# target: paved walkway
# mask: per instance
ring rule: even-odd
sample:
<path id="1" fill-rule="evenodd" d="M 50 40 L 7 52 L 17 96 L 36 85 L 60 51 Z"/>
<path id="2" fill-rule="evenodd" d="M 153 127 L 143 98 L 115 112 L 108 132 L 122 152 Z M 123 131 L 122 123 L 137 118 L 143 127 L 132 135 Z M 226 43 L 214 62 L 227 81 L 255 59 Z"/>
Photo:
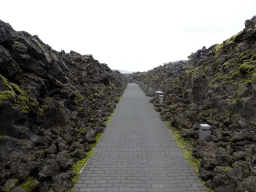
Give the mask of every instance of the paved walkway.
<path id="1" fill-rule="evenodd" d="M 207 190 L 198 178 L 191 166 L 171 136 L 167 128 L 160 119 L 157 113 L 149 102 L 149 98 L 147 98 L 137 84 L 129 83 L 104 132 L 92 155 L 84 169 L 75 187 L 74 192 L 81 191 L 117 191 L 158 192 L 162 191 L 171 192 L 183 191 L 181 192 L 192 191 L 197 192 L 202 191 L 206 192 Z"/>

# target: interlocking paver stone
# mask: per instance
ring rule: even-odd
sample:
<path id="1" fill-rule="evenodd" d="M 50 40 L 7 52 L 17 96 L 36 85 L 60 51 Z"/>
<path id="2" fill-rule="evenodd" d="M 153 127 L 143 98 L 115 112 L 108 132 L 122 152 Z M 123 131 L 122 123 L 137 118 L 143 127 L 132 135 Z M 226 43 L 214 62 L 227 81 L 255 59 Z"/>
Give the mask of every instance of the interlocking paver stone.
<path id="1" fill-rule="evenodd" d="M 150 97 L 146 97 L 137 84 L 129 83 L 104 132 L 91 157 L 88 161 L 75 187 L 75 191 L 144 191 L 151 192 L 166 191 L 170 192 L 175 191 L 183 192 L 188 191 L 207 191 L 206 187 L 199 180 L 191 166 L 174 140 L 171 136 L 168 129 L 160 119 L 158 114 L 149 102 Z"/>

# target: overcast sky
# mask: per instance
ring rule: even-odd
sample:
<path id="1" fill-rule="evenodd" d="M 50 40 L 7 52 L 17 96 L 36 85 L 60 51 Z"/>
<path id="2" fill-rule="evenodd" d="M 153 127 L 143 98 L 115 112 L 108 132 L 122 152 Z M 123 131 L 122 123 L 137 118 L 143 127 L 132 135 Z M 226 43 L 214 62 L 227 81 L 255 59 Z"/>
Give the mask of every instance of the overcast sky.
<path id="1" fill-rule="evenodd" d="M 168 62 L 179 60 L 186 60 L 191 53 L 196 51 L 204 46 L 208 47 L 217 43 L 221 43 L 229 37 L 234 35 L 243 29 L 245 20 L 250 19 L 256 14 L 256 0 L 217 0 L 211 1 L 207 0 L 71 0 L 46 0 L 42 1 L 16 0 L 3 0 L 1 4 L 0 19 L 5 22 L 10 23 L 15 30 L 19 31 L 23 30 L 28 32 L 32 35 L 38 35 L 43 42 L 50 45 L 54 49 L 58 51 L 64 50 L 69 53 L 70 49 L 81 54 L 92 54 L 95 59 L 102 63 L 106 63 L 112 69 L 120 69 L 132 71 L 146 71 Z"/>

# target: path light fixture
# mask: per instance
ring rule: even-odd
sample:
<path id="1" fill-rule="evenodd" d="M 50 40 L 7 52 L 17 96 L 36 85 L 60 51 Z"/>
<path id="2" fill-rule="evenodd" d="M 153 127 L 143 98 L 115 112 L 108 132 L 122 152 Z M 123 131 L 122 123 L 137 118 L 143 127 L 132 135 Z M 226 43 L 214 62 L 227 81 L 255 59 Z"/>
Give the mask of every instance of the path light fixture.
<path id="1" fill-rule="evenodd" d="M 162 104 L 163 102 L 163 95 L 159 95 L 158 98 L 159 96 L 159 103 Z"/>
<path id="2" fill-rule="evenodd" d="M 207 124 L 200 124 L 199 135 L 199 140 L 204 140 L 209 136 L 211 135 L 211 126 Z"/>
<path id="3" fill-rule="evenodd" d="M 160 91 L 155 91 L 155 97 L 160 98 L 157 96 L 161 95 L 164 95 L 164 92 Z"/>

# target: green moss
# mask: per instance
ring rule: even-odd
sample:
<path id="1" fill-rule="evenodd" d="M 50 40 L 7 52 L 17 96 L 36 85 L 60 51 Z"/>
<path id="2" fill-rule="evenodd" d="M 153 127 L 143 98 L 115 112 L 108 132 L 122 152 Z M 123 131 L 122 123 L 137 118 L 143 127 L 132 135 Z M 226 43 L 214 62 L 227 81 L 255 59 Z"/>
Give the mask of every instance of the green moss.
<path id="1" fill-rule="evenodd" d="M 35 178 L 34 180 L 31 176 L 30 178 L 28 178 L 25 182 L 20 185 L 20 187 L 26 191 L 27 192 L 32 192 L 36 187 L 39 183 Z"/>
<path id="2" fill-rule="evenodd" d="M 254 81 L 250 79 L 244 79 L 240 81 L 239 81 L 237 85 L 239 88 L 244 84 L 250 84 Z"/>
<path id="3" fill-rule="evenodd" d="M 226 75 L 225 75 L 222 73 L 216 73 L 214 79 L 209 82 L 208 86 L 211 87 L 212 87 L 213 83 L 216 81 L 221 81 L 221 82 L 223 85 L 226 81 L 226 77 L 227 79 Z"/>
<path id="4" fill-rule="evenodd" d="M 249 59 L 255 54 L 253 53 L 249 53 L 248 58 Z"/>
<path id="5" fill-rule="evenodd" d="M 223 69 L 224 72 L 228 67 L 232 66 L 235 67 L 235 66 L 239 61 L 239 59 L 237 58 L 232 58 L 234 59 L 230 59 L 224 63 L 222 67 Z"/>
<path id="6" fill-rule="evenodd" d="M 179 78 L 176 78 L 172 80 L 169 86 L 169 87 L 173 89 L 173 88 L 177 87 L 180 83 L 180 82 Z"/>
<path id="7" fill-rule="evenodd" d="M 256 73 L 253 73 L 252 76 L 255 80 L 256 78 Z"/>
<path id="8" fill-rule="evenodd" d="M 239 55 L 239 59 L 243 59 L 242 58 L 244 55 L 244 53 L 242 53 Z"/>
<path id="9" fill-rule="evenodd" d="M 47 97 L 43 99 L 45 104 L 48 104 L 53 102 L 52 98 Z"/>
<path id="10" fill-rule="evenodd" d="M 79 161 L 79 159 L 75 157 L 71 157 L 72 160 L 75 161 Z"/>
<path id="11" fill-rule="evenodd" d="M 90 95 L 89 98 L 91 101 L 93 99 L 93 95 Z"/>
<path id="12" fill-rule="evenodd" d="M 187 89 L 186 86 L 184 86 L 182 92 L 184 93 L 186 90 Z"/>
<path id="13" fill-rule="evenodd" d="M 235 35 L 226 40 L 225 42 L 228 43 L 234 42 L 236 40 L 237 36 L 241 35 L 244 31 L 243 30 L 239 32 Z"/>
<path id="14" fill-rule="evenodd" d="M 173 105 L 170 105 L 169 108 L 171 109 L 173 109 L 177 106 Z"/>
<path id="15" fill-rule="evenodd" d="M 107 120 L 103 122 L 106 124 L 107 125 L 111 117 L 112 116 L 108 116 Z"/>
<path id="16" fill-rule="evenodd" d="M 5 103 L 3 102 L 9 99 L 12 99 L 12 101 L 15 97 L 15 93 L 12 91 L 4 90 L 6 91 L 0 91 L 0 104 Z"/>
<path id="17" fill-rule="evenodd" d="M 228 61 L 223 64 L 223 68 L 224 70 L 230 66 L 231 66 L 231 63 Z"/>
<path id="18" fill-rule="evenodd" d="M 0 135 L 0 138 L 6 137 L 6 135 Z"/>
<path id="19" fill-rule="evenodd" d="M 226 112 L 226 117 L 230 117 L 231 115 L 228 109 Z"/>
<path id="20" fill-rule="evenodd" d="M 0 104 L 1 104 L 5 101 L 11 99 L 11 101 L 14 106 L 18 105 L 23 113 L 28 113 L 31 111 L 40 115 L 43 113 L 43 109 L 41 109 L 38 102 L 32 98 L 28 96 L 29 92 L 25 91 L 23 87 L 19 86 L 16 84 L 12 83 L 8 83 L 6 79 L 2 76 L 0 74 L 0 80 L 3 85 L 4 85 L 6 90 L 4 91 L 0 91 Z"/>
<path id="21" fill-rule="evenodd" d="M 241 73 L 238 71 L 234 72 L 231 72 L 232 78 L 236 77 Z"/>
<path id="22" fill-rule="evenodd" d="M 224 41 L 224 43 L 221 43 L 222 44 L 217 44 L 215 47 L 215 53 L 216 53 L 222 49 L 224 45 L 224 44 L 225 43 L 227 44 L 234 43 L 232 42 L 236 41 L 236 39 L 239 35 L 243 33 L 244 31 L 243 30 L 239 32 L 235 35 Z"/>
<path id="23" fill-rule="evenodd" d="M 82 132 L 85 131 L 85 128 L 80 128 L 79 131 L 80 134 Z"/>
<path id="24" fill-rule="evenodd" d="M 244 60 L 244 62 L 249 62 L 251 57 L 254 56 L 254 53 L 251 53 L 246 55 L 242 53 L 239 57 L 239 59 Z"/>
<path id="25" fill-rule="evenodd" d="M 218 43 L 215 47 L 215 53 L 216 53 L 222 49 L 223 45 L 223 43 L 219 44 Z"/>
<path id="26" fill-rule="evenodd" d="M 225 169 L 223 170 L 227 171 L 231 169 L 231 168 L 227 166 L 223 168 Z"/>
<path id="27" fill-rule="evenodd" d="M 13 179 L 9 181 L 6 183 L 6 185 L 4 189 L 3 188 L 4 192 L 9 192 L 15 188 L 15 186 L 13 186 L 13 182 L 17 183 L 15 182 L 18 182 Z"/>
<path id="28" fill-rule="evenodd" d="M 59 106 L 59 110 L 61 111 L 65 108 L 64 107 L 61 103 Z"/>
<path id="29" fill-rule="evenodd" d="M 171 127 L 169 121 L 165 122 L 169 127 L 171 131 L 170 132 L 172 136 L 176 142 L 179 147 L 180 147 L 183 152 L 184 155 L 188 160 L 197 174 L 198 176 L 199 174 L 198 170 L 200 166 L 201 159 L 197 159 L 192 156 L 193 146 L 193 140 L 191 139 L 187 139 L 182 137 L 180 131 L 177 129 L 173 127 Z"/>
<path id="30" fill-rule="evenodd" d="M 91 150 L 89 152 L 85 152 L 86 157 L 84 159 L 78 160 L 78 162 L 72 166 L 71 170 L 75 172 L 75 176 L 72 179 L 73 184 L 76 184 L 80 175 L 79 173 L 82 168 L 83 168 L 85 164 L 91 156 L 93 154 L 94 148 L 98 142 L 102 134 L 103 133 L 98 133 L 96 137 L 96 141 L 95 143 L 91 145 Z M 66 192 L 71 192 L 74 190 L 72 189 L 68 189 L 70 190 L 66 190 Z"/>
<path id="31" fill-rule="evenodd" d="M 256 32 L 256 23 L 254 27 L 254 32 Z"/>
<path id="32" fill-rule="evenodd" d="M 5 86 L 5 89 L 10 90 L 12 90 L 12 88 L 8 83 L 7 79 L 6 79 L 1 75 L 0 74 L 0 79 L 1 83 Z"/>
<path id="33" fill-rule="evenodd" d="M 119 96 L 115 98 L 119 101 L 120 101 L 120 100 L 122 96 L 122 95 Z M 125 90 L 124 89 L 124 91 L 125 91 Z"/>
<path id="34" fill-rule="evenodd" d="M 256 55 L 255 53 L 252 57 L 252 60 L 256 60 Z"/>
<path id="35" fill-rule="evenodd" d="M 77 105 L 78 103 L 78 102 L 84 99 L 82 95 L 81 95 L 79 91 L 78 91 L 74 94 L 76 95 L 74 101 Z"/>
<path id="36" fill-rule="evenodd" d="M 84 107 L 79 107 L 79 111 L 85 112 L 86 110 L 86 108 Z"/>
<path id="37" fill-rule="evenodd" d="M 190 75 L 192 72 L 196 72 L 197 70 L 197 68 L 191 68 L 193 69 L 189 69 L 185 71 L 185 73 L 186 77 L 190 76 Z"/>
<path id="38" fill-rule="evenodd" d="M 27 95 L 27 92 L 23 90 L 22 91 L 22 87 L 21 89 L 17 84 L 11 83 L 8 84 L 17 92 L 19 92 L 20 95 Z"/>
<path id="39" fill-rule="evenodd" d="M 250 62 L 246 62 L 244 63 L 238 67 L 239 70 L 243 72 L 248 72 L 248 73 L 256 67 L 253 65 L 252 64 L 254 63 Z"/>

